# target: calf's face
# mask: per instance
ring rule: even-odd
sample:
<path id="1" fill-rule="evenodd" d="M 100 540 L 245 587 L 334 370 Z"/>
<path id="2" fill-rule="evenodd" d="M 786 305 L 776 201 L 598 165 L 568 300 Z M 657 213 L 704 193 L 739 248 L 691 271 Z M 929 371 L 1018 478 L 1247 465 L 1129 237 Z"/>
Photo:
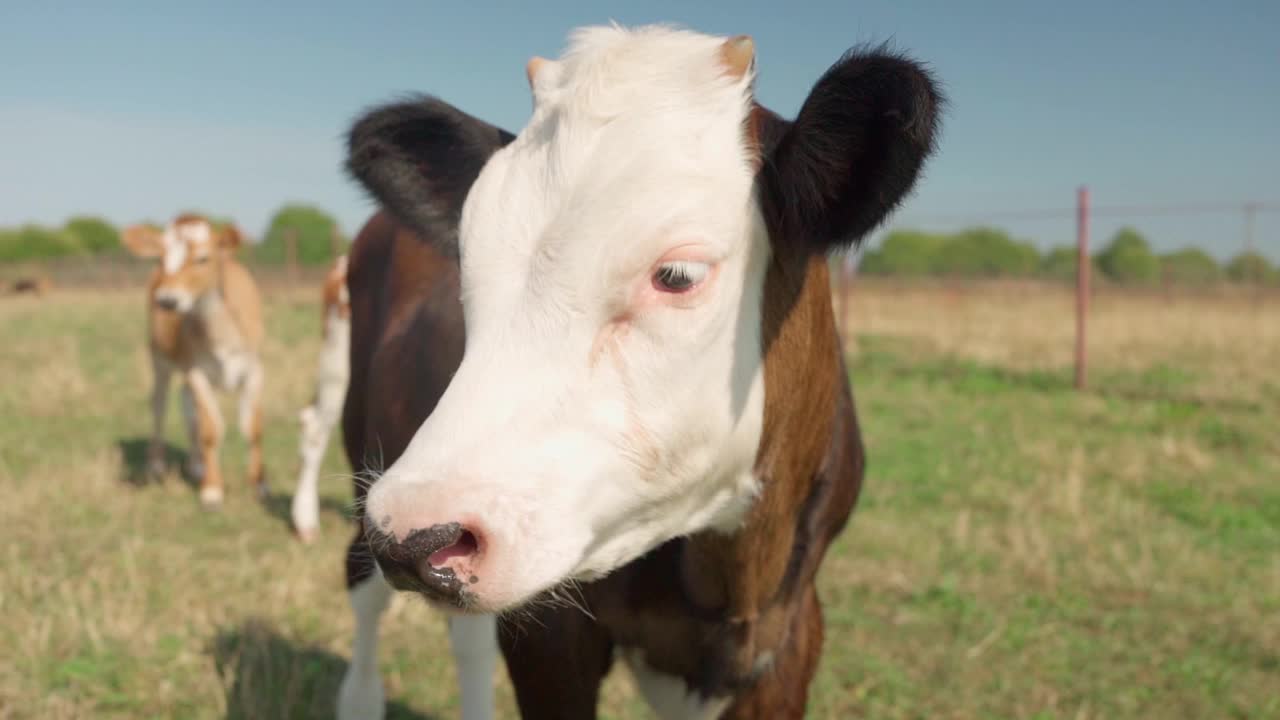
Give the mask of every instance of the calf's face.
<path id="1" fill-rule="evenodd" d="M 190 313 L 206 295 L 218 287 L 218 264 L 225 253 L 233 252 L 241 243 L 242 237 L 238 229 L 230 225 L 220 230 L 216 229 L 203 217 L 183 215 L 177 218 L 161 230 L 147 225 L 134 225 L 125 229 L 122 236 L 123 243 L 135 256 L 160 259 L 151 299 L 159 308 L 180 313 Z"/>
<path id="2" fill-rule="evenodd" d="M 754 49 L 749 38 L 720 38 L 660 27 L 629 30 L 613 27 L 580 30 L 557 62 L 535 58 L 527 67 L 535 105 L 528 125 L 514 137 L 436 100 L 381 108 L 362 119 L 351 132 L 349 168 L 386 207 L 459 256 L 466 335 L 464 360 L 443 396 L 401 456 L 368 490 L 364 523 L 376 556 L 390 582 L 461 610 L 504 611 L 567 579 L 595 579 L 671 538 L 707 529 L 733 532 L 759 489 L 753 468 L 764 425 L 763 313 L 773 300 L 765 292 L 765 270 L 783 254 L 811 254 L 854 241 L 873 228 L 910 188 L 933 143 L 939 97 L 929 76 L 911 61 L 879 51 L 847 56 L 819 81 L 794 124 L 753 104 Z"/>

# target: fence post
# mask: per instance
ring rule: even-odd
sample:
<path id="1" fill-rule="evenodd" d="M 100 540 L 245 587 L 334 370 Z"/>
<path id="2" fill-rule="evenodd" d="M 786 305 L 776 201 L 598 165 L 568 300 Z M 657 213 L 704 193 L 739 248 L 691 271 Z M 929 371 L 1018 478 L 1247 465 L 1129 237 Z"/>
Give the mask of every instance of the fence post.
<path id="1" fill-rule="evenodd" d="M 1075 386 L 1077 390 L 1085 389 L 1087 382 L 1087 349 L 1086 336 L 1089 299 L 1090 259 L 1088 247 L 1089 241 L 1089 194 L 1087 186 L 1082 186 L 1078 189 L 1077 200 L 1077 242 L 1076 309 L 1075 378 Z"/>
<path id="2" fill-rule="evenodd" d="M 296 285 L 298 281 L 298 252 L 297 243 L 298 239 L 297 234 L 298 232 L 296 228 L 286 228 L 283 234 L 283 238 L 285 242 L 287 274 L 290 283 Z"/>

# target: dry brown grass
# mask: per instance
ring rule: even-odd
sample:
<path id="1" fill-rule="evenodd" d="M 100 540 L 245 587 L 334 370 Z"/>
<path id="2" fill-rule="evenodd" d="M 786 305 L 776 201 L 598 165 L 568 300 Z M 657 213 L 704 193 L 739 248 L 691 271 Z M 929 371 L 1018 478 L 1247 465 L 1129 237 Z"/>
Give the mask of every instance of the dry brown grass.
<path id="1" fill-rule="evenodd" d="M 1263 387 L 1275 387 L 1280 360 L 1280 293 L 1225 286 L 1210 291 L 1143 291 L 1112 288 L 1096 291 L 1091 299 L 1087 338 L 1089 365 L 1102 371 L 1139 371 L 1162 365 L 1182 368 L 1197 375 L 1196 391 L 1212 397 L 1243 398 Z M 1076 326 L 1074 289 L 1060 284 L 1018 282 L 945 285 L 858 279 L 851 291 L 849 320 L 854 334 L 909 338 L 915 346 L 927 351 L 1015 369 L 1053 369 L 1073 367 Z"/>

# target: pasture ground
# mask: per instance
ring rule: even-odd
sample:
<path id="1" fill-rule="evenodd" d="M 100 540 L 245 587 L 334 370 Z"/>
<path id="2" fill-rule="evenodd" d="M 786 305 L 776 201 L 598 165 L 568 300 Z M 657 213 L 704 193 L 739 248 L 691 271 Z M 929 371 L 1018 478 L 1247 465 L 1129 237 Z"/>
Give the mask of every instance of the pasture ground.
<path id="1" fill-rule="evenodd" d="M 869 476 L 861 505 L 820 576 L 829 632 L 809 716 L 821 718 L 1277 718 L 1280 712 L 1280 298 L 1103 294 L 1093 312 L 1091 392 L 1070 390 L 1071 299 L 1058 287 L 1010 286 L 958 289 L 860 284 L 854 292 L 851 369 L 869 451 Z M 320 327 L 317 291 L 268 288 L 266 444 L 272 496 L 265 506 L 252 500 L 243 483 L 244 444 L 232 430 L 224 454 L 230 495 L 222 513 L 206 514 L 176 470 L 186 444 L 175 388 L 169 422 L 173 471 L 163 484 L 143 484 L 140 475 L 149 425 L 141 291 L 58 290 L 48 297 L 0 299 L 0 718 L 327 718 L 348 655 L 352 624 L 341 579 L 350 487 L 336 436 L 325 464 L 321 541 L 304 548 L 289 535 L 288 505 L 297 466 L 297 411 L 309 398 Z M 414 598 L 400 597 L 383 625 L 381 656 L 393 718 L 448 718 L 457 712 L 443 619 Z M 602 718 L 647 718 L 623 671 L 609 679 Z M 499 674 L 499 706 L 506 718 L 515 715 L 509 684 Z"/>

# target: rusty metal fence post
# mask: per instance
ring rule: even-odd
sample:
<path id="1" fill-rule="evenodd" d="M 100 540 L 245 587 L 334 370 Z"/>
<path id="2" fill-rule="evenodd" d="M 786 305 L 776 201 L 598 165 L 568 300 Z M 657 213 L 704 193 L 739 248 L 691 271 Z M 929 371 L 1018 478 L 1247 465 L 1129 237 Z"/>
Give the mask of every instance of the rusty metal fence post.
<path id="1" fill-rule="evenodd" d="M 1078 189 L 1077 200 L 1077 246 L 1076 295 L 1075 388 L 1082 391 L 1087 385 L 1087 319 L 1089 303 L 1090 259 L 1088 247 L 1089 243 L 1089 194 L 1087 186 L 1082 186 Z"/>

